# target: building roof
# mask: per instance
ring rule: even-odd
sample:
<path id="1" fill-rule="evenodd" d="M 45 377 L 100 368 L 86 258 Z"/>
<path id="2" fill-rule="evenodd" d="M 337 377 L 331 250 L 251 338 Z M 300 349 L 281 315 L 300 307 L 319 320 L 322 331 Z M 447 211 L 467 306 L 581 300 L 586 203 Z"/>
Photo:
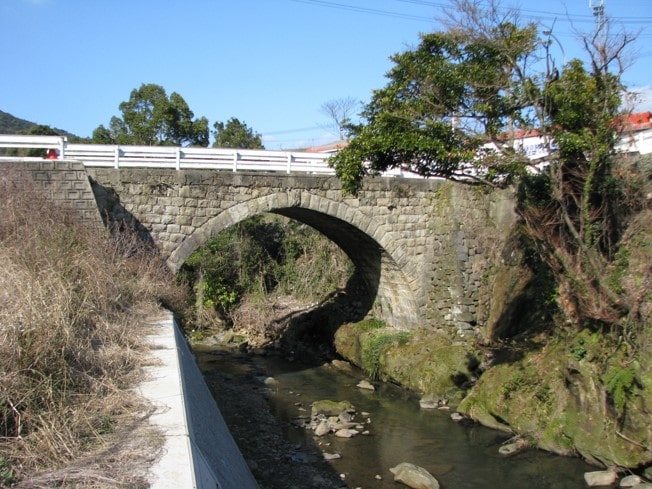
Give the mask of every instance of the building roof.
<path id="1" fill-rule="evenodd" d="M 338 151 L 348 146 L 349 142 L 347 141 L 338 141 L 315 147 L 308 148 L 304 151 L 314 153 L 333 153 Z"/>

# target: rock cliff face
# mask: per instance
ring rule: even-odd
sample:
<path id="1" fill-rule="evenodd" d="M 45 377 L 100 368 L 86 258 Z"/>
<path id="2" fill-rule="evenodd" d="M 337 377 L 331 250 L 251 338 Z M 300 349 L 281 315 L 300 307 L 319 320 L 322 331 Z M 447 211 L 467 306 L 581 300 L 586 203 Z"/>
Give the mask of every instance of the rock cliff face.
<path id="1" fill-rule="evenodd" d="M 538 345 L 524 352 L 523 358 L 515 362 L 507 362 L 486 371 L 460 406 L 460 411 L 481 422 L 502 424 L 517 432 L 527 434 L 543 449 L 562 454 L 576 454 L 599 465 L 631 468 L 650 465 L 652 460 L 652 300 L 650 287 L 652 272 L 652 210 L 645 209 L 632 219 L 623 238 L 618 258 L 606 272 L 611 280 L 619 280 L 621 293 L 629 298 L 632 308 L 621 331 L 573 331 L 560 325 L 546 336 L 541 336 Z"/>

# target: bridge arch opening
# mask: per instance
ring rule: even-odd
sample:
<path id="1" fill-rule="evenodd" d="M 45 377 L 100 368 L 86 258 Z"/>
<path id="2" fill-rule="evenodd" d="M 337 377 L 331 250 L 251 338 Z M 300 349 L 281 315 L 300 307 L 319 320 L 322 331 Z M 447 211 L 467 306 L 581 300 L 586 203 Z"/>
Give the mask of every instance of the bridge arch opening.
<path id="1" fill-rule="evenodd" d="M 336 244 L 345 252 L 354 265 L 354 272 L 345 289 L 347 300 L 354 302 L 358 313 L 346 319 L 350 321 L 361 320 L 371 312 L 393 327 L 407 330 L 417 322 L 418 313 L 417 304 L 405 275 L 389 252 L 379 242 L 382 238 L 382 230 L 369 218 L 347 205 L 303 192 L 286 192 L 259 197 L 235 205 L 219 213 L 193 232 L 169 255 L 168 264 L 173 271 L 177 272 L 192 253 L 218 233 L 237 223 L 254 216 L 265 213 L 278 214 L 311 226 Z"/>

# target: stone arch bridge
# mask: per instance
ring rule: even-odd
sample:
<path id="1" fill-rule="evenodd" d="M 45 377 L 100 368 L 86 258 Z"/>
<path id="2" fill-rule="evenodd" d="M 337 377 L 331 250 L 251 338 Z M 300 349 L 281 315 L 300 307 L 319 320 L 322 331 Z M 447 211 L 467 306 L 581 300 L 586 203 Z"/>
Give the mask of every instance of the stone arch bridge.
<path id="1" fill-rule="evenodd" d="M 368 178 L 358 196 L 344 196 L 336 177 L 257 172 L 239 173 L 207 169 L 107 168 L 86 167 L 79 161 L 57 160 L 13 163 L 31 172 L 34 179 L 59 199 L 70 203 L 89 218 L 97 220 L 97 208 L 105 221 L 133 223 L 155 243 L 173 271 L 177 271 L 191 254 L 211 237 L 235 223 L 262 213 L 276 213 L 312 226 L 341 247 L 355 265 L 355 273 L 347 288 L 361 309 L 361 317 L 372 312 L 396 328 L 406 329 L 420 327 L 443 329 L 456 336 L 473 337 L 495 319 L 502 305 L 492 303 L 494 279 L 502 259 L 502 253 L 515 220 L 512 196 L 506 191 L 486 192 L 474 187 L 437 180 L 392 178 Z"/>

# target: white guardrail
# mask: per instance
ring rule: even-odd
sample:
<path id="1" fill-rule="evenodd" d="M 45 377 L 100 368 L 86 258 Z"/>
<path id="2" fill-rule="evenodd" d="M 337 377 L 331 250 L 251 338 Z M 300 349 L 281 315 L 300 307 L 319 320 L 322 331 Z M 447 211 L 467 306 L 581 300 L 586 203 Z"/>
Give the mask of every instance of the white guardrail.
<path id="1" fill-rule="evenodd" d="M 42 136 L 0 135 L 0 148 L 37 149 L 47 149 L 49 159 L 67 159 L 80 160 L 88 167 L 142 168 L 207 169 L 238 171 L 257 170 L 283 172 L 301 172 L 315 174 L 333 175 L 334 171 L 328 164 L 329 154 L 320 153 L 208 148 L 157 146 L 135 146 L 84 144 L 69 144 L 64 136 Z"/>
<path id="2" fill-rule="evenodd" d="M 260 171 L 294 173 L 303 173 L 317 175 L 335 175 L 335 170 L 329 166 L 328 160 L 333 154 L 289 151 L 246 150 L 242 149 L 152 146 L 107 145 L 93 144 L 69 144 L 65 136 L 0 135 L 0 148 L 33 149 L 47 149 L 47 159 L 59 159 L 78 160 L 88 167 L 139 168 L 206 169 L 236 171 Z M 386 177 L 424 178 L 399 169 L 393 169 L 381 174 Z"/>

